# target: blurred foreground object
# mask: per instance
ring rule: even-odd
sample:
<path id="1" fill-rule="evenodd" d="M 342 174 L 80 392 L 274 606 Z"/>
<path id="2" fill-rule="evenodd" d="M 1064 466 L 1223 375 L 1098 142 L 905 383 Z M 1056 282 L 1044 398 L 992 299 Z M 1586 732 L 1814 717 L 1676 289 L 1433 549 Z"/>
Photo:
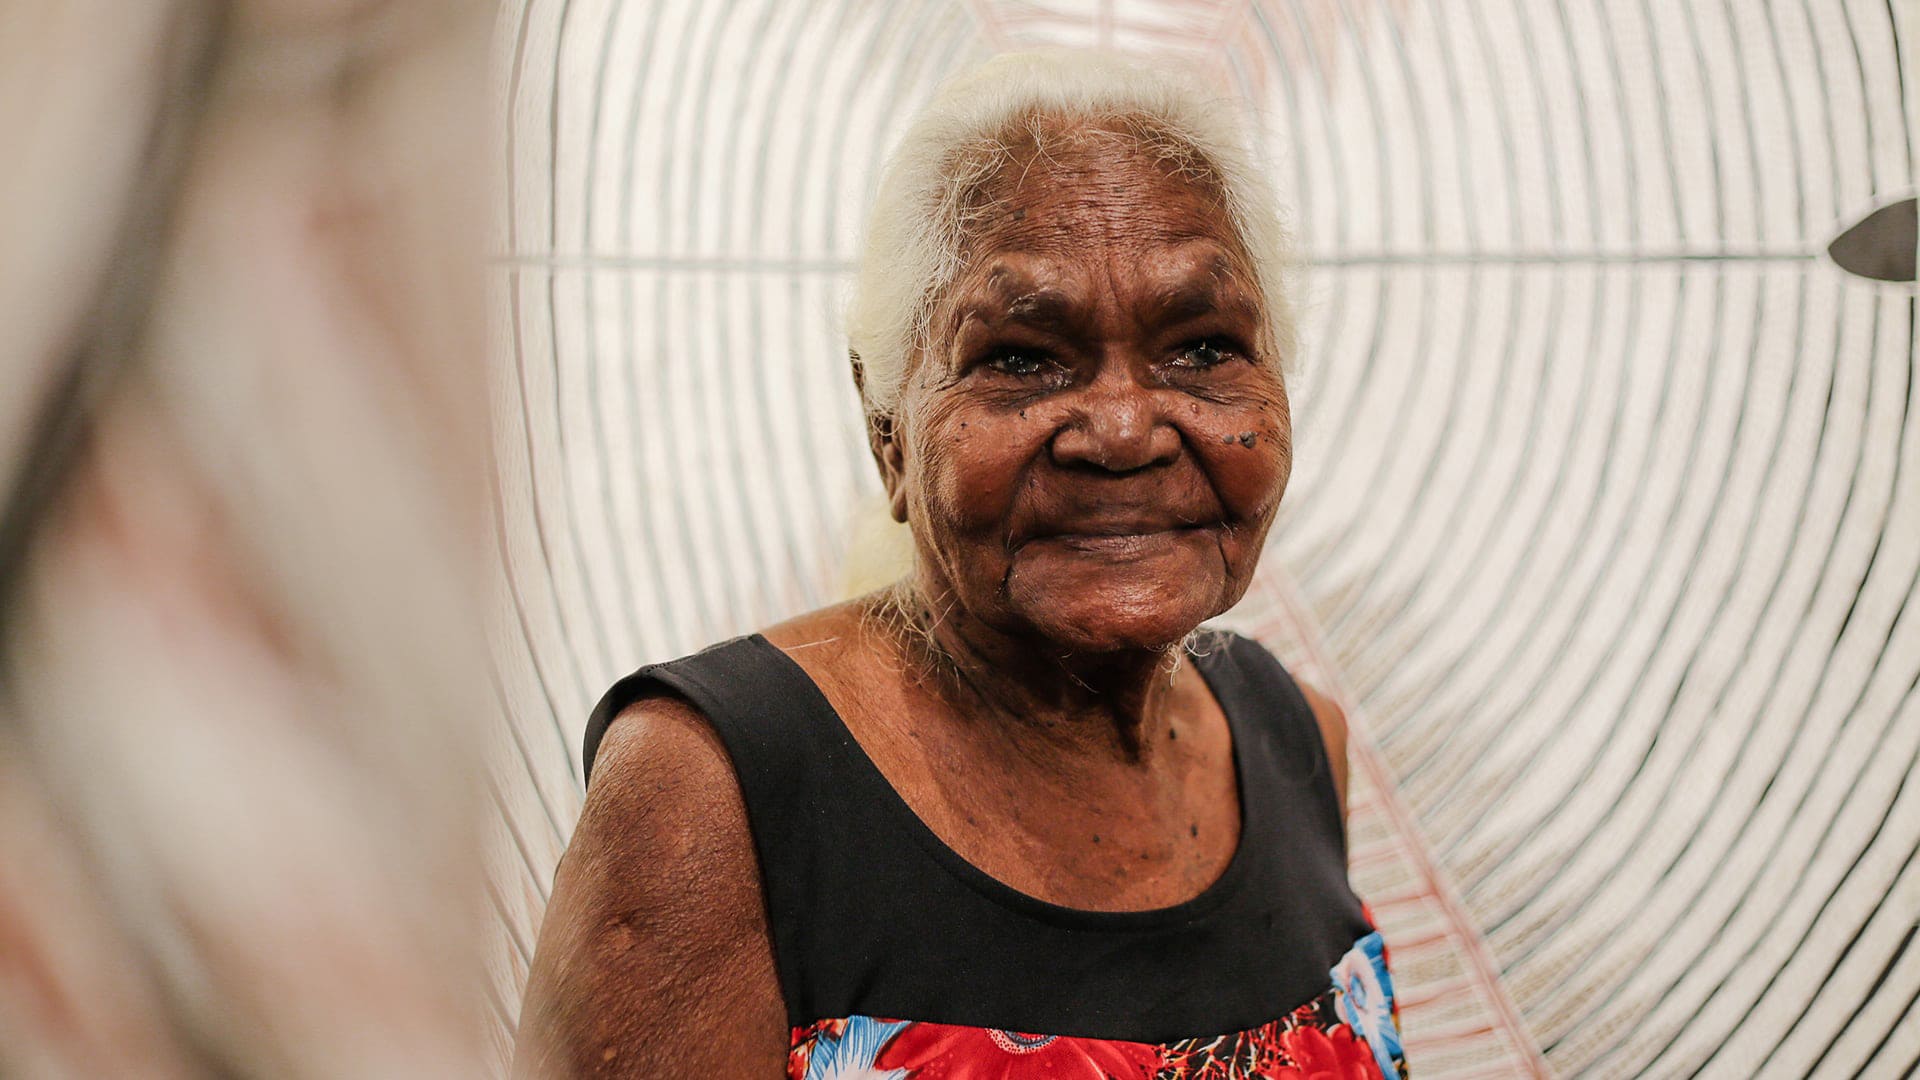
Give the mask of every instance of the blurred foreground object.
<path id="1" fill-rule="evenodd" d="M 472 1076 L 482 1071 L 468 989 L 476 980 L 475 735 L 488 721 L 477 584 L 485 553 L 487 452 L 479 252 L 484 239 L 481 123 L 489 8 L 469 1 L 10 2 L 0 7 L 0 132 L 10 159 L 0 190 L 0 469 L 6 501 L 0 536 L 0 884 L 0 1074 L 11 1076 Z"/>

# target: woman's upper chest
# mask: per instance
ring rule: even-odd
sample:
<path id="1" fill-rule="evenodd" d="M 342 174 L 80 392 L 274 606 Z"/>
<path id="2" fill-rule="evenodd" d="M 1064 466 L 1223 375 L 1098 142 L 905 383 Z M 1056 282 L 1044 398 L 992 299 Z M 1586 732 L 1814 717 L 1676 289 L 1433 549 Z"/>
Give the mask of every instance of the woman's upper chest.
<path id="1" fill-rule="evenodd" d="M 1219 879 L 1233 859 L 1241 834 L 1241 809 L 1230 724 L 1198 672 L 1182 671 L 1163 726 L 1135 734 L 1141 744 L 1116 753 L 1109 739 L 1046 730 L 1012 718 L 963 712 L 924 679 L 863 649 L 836 648 L 838 641 L 788 654 L 808 672 L 893 793 L 943 844 L 976 868 L 1021 893 L 1063 907 L 1102 912 L 1166 908 L 1190 900 Z"/>

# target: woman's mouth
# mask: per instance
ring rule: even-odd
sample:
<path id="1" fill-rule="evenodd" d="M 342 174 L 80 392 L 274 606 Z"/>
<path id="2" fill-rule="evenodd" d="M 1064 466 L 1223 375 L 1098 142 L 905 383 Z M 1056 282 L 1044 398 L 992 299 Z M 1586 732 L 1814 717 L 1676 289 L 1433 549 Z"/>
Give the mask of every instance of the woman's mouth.
<path id="1" fill-rule="evenodd" d="M 1198 538 L 1210 538 L 1217 528 L 1215 524 L 1182 524 L 1163 522 L 1129 522 L 1077 523 L 1071 527 L 1036 532 L 1020 545 L 1039 544 L 1093 553 L 1120 555 L 1147 551 L 1158 545 L 1186 542 Z"/>

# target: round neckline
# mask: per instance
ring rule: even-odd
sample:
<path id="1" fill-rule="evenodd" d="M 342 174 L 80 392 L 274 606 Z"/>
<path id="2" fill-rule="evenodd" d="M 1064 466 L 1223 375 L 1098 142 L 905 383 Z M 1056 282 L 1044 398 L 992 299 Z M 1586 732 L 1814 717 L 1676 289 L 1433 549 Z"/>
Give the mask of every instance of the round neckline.
<path id="1" fill-rule="evenodd" d="M 1258 827 L 1258 805 L 1248 784 L 1248 734 L 1222 687 L 1218 667 L 1227 650 L 1225 646 L 1202 653 L 1188 649 L 1188 656 L 1217 702 L 1228 725 L 1240 823 L 1235 849 L 1222 873 L 1198 894 L 1174 905 L 1148 909 L 1111 911 L 1077 908 L 1055 903 L 1017 889 L 972 863 L 949 845 L 919 816 L 877 765 L 806 669 L 763 635 L 755 632 L 748 639 L 777 658 L 803 682 L 808 706 L 818 711 L 832 736 L 843 743 L 855 768 L 875 793 L 888 817 L 936 863 L 969 889 L 995 904 L 1042 922 L 1077 930 L 1112 931 L 1148 930 L 1187 923 L 1208 914 L 1236 895 L 1258 844 L 1251 840 Z"/>

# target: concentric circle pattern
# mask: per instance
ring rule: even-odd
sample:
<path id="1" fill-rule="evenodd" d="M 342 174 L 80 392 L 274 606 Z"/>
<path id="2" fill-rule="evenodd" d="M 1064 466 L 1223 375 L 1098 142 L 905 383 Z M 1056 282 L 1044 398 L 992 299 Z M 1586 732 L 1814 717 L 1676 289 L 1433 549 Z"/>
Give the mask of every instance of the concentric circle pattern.
<path id="1" fill-rule="evenodd" d="M 1308 348 L 1296 393 L 1297 469 L 1267 561 L 1286 578 L 1429 857 L 1474 928 L 1531 1043 L 1554 1073 L 1591 1076 L 1901 1076 L 1920 1062 L 1920 782 L 1920 444 L 1913 287 L 1849 276 L 1823 254 L 1836 233 L 1914 187 L 1914 13 L 1884 0 L 1007 0 L 513 0 L 498 35 L 507 174 L 495 310 L 501 566 L 498 691 L 514 722 L 494 749 L 500 827 L 492 882 L 503 931 L 493 988 L 504 1052 L 550 876 L 581 802 L 577 737 L 595 695 L 621 673 L 833 599 L 856 503 L 876 489 L 836 322 L 864 203 L 889 142 L 941 78 L 1001 50 L 1061 43 L 1181 56 L 1258 110 L 1274 181 L 1295 210 Z M 1423 1074 L 1487 1072 L 1491 1058 L 1454 1055 L 1434 1022 Z M 1453 989 L 1407 971 L 1408 1001 L 1441 1002 Z"/>

